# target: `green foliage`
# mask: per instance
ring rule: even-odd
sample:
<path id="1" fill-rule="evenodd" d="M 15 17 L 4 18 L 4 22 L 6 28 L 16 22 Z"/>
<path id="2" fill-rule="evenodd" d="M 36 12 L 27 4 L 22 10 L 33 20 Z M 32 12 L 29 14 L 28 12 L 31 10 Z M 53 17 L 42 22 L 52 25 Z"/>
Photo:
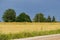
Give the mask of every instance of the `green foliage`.
<path id="1" fill-rule="evenodd" d="M 9 9 L 5 11 L 3 16 L 2 17 L 4 22 L 32 22 L 32 19 L 31 21 L 30 16 L 23 12 L 21 13 L 16 17 L 16 13 L 13 9 Z M 43 13 L 39 13 L 37 14 L 36 14 L 33 20 L 35 22 L 55 22 L 56 20 L 54 16 L 53 15 L 52 21 L 50 16 L 47 17 L 49 18 L 45 18 Z"/>
<path id="2" fill-rule="evenodd" d="M 16 22 L 31 22 L 31 20 L 29 16 L 28 14 L 27 16 L 27 14 L 23 12 L 24 13 L 21 13 L 18 17 L 17 15 Z"/>
<path id="3" fill-rule="evenodd" d="M 54 15 L 52 21 L 53 22 L 55 22 L 56 21 Z"/>
<path id="4" fill-rule="evenodd" d="M 3 20 L 3 21 L 8 22 L 14 22 L 16 17 L 16 14 L 14 10 L 13 9 L 9 9 L 5 11 L 3 17 L 2 16 Z"/>
<path id="5" fill-rule="evenodd" d="M 37 13 L 39 14 L 36 14 L 33 20 L 35 21 L 33 22 L 44 22 L 46 19 L 42 13 Z"/>
<path id="6" fill-rule="evenodd" d="M 51 22 L 51 17 L 49 16 L 48 15 L 47 22 Z"/>

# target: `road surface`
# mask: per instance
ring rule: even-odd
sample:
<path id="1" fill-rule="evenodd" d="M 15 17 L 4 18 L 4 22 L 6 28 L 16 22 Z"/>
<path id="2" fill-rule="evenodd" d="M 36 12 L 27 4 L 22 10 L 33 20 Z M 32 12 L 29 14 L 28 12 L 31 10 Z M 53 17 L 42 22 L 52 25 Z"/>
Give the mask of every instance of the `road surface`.
<path id="1" fill-rule="evenodd" d="M 50 35 L 42 36 L 32 37 L 28 38 L 16 39 L 13 40 L 60 40 L 60 34 L 53 34 L 55 35 Z"/>

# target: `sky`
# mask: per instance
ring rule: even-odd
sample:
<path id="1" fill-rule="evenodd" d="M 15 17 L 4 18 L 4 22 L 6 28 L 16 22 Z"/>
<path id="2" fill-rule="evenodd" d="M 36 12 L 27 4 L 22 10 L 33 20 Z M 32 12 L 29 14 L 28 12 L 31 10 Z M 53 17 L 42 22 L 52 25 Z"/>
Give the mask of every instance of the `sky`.
<path id="1" fill-rule="evenodd" d="M 39 13 L 43 13 L 45 17 L 48 17 L 50 14 L 51 17 L 55 16 L 56 20 L 59 21 L 60 21 L 60 0 L 0 0 L 0 21 L 2 21 L 2 16 L 7 9 L 14 9 L 16 13 L 17 17 L 21 12 L 24 12 L 29 15 L 31 19 L 33 19 L 35 15 L 35 14 Z"/>

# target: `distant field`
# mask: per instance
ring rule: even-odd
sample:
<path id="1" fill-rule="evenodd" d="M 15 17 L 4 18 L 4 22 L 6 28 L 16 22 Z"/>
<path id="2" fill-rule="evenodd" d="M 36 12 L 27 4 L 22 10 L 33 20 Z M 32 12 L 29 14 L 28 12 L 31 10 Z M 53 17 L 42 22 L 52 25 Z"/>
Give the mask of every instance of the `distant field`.
<path id="1" fill-rule="evenodd" d="M 53 30 L 60 29 L 60 23 L 9 23 L 1 22 L 0 25 L 0 32 L 3 33 L 14 33 L 23 32 L 27 32 L 40 31 L 46 31 Z"/>

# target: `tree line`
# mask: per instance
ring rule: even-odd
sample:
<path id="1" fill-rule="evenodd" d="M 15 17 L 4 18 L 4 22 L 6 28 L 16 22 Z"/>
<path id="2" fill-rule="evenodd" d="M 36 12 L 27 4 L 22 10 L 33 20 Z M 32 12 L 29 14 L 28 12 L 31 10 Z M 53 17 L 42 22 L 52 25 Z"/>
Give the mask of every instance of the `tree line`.
<path id="1" fill-rule="evenodd" d="M 4 22 L 56 22 L 56 20 L 54 16 L 53 17 L 52 19 L 49 15 L 47 18 L 43 16 L 45 15 L 42 13 L 37 13 L 34 17 L 32 21 L 29 15 L 28 15 L 24 12 L 20 13 L 17 17 L 16 14 L 15 10 L 11 9 L 7 9 L 4 13 L 2 17 L 2 18 Z"/>

